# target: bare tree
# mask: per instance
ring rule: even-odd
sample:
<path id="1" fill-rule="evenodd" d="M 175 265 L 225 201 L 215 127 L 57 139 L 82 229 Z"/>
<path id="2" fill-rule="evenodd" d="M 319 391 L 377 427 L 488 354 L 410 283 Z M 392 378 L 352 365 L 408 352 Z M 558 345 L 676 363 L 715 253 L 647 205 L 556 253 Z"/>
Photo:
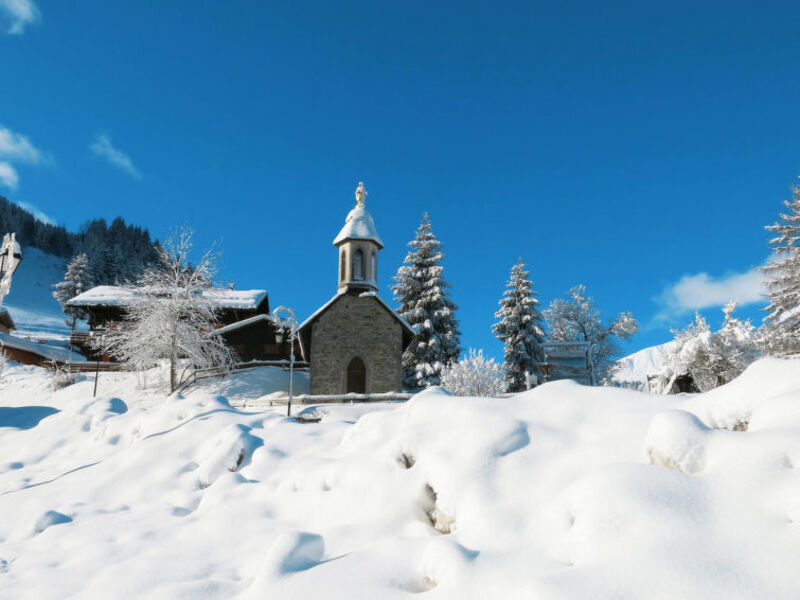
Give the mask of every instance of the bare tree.
<path id="1" fill-rule="evenodd" d="M 208 335 L 217 321 L 216 306 L 204 292 L 209 289 L 216 271 L 217 253 L 213 247 L 204 253 L 196 264 L 191 263 L 189 258 L 193 245 L 193 231 L 185 227 L 173 232 L 163 246 L 157 248 L 159 263 L 146 269 L 139 278 L 133 290 L 134 299 L 126 309 L 126 319 L 118 332 L 110 332 L 99 344 L 101 351 L 116 356 L 132 370 L 143 371 L 166 359 L 169 365 L 170 393 L 183 382 L 190 369 L 214 366 L 227 368 L 233 363 L 233 355 L 221 336 Z M 182 362 L 184 367 L 180 375 L 177 370 Z"/>
<path id="2" fill-rule="evenodd" d="M 566 342 L 583 341 L 588 343 L 592 385 L 597 385 L 598 375 L 608 367 L 610 359 L 619 354 L 619 348 L 612 338 L 627 339 L 634 335 L 638 329 L 638 323 L 630 312 L 622 312 L 608 325 L 603 324 L 600 312 L 596 307 L 595 298 L 586 295 L 585 285 L 578 285 L 568 291 L 566 297 L 553 300 L 548 308 L 544 312 L 548 327 L 550 340 Z"/>

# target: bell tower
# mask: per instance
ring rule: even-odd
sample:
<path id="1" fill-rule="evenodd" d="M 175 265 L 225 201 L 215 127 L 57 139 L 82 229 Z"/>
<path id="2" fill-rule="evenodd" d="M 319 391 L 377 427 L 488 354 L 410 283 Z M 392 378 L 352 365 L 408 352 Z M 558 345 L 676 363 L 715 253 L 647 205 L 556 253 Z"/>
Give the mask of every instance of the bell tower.
<path id="1" fill-rule="evenodd" d="M 336 237 L 333 243 L 339 250 L 338 273 L 338 290 L 340 294 L 349 291 L 377 291 L 378 262 L 377 258 L 379 250 L 384 246 L 378 234 L 372 217 L 365 206 L 367 191 L 363 182 L 359 182 L 355 193 L 356 205 L 347 215 L 344 226 Z"/>

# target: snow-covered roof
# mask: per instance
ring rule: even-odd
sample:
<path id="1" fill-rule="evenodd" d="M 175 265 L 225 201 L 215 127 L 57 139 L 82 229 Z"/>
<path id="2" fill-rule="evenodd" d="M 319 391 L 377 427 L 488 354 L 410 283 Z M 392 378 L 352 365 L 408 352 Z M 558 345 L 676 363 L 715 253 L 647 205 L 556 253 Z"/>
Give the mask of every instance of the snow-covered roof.
<path id="1" fill-rule="evenodd" d="M 0 345 L 21 350 L 30 352 L 51 360 L 59 362 L 86 362 L 86 358 L 79 354 L 72 352 L 65 348 L 52 346 L 21 338 L 0 332 Z"/>
<path id="2" fill-rule="evenodd" d="M 402 326 L 408 330 L 413 335 L 414 331 L 413 327 L 401 316 L 393 309 L 375 292 L 366 292 L 359 295 L 363 297 L 369 296 L 373 297 L 400 322 Z M 310 316 L 298 327 L 298 332 L 309 325 L 324 312 L 343 295 L 347 294 L 347 291 L 340 291 L 333 297 Z"/>
<path id="3" fill-rule="evenodd" d="M 142 293 L 142 288 L 103 285 L 95 287 L 75 297 L 67 303 L 71 306 L 123 306 L 136 302 Z M 266 290 L 255 289 L 251 290 L 241 290 L 222 288 L 209 288 L 202 290 L 201 294 L 219 308 L 243 309 L 255 309 L 267 296 Z"/>
<path id="4" fill-rule="evenodd" d="M 371 240 L 378 244 L 380 248 L 383 248 L 383 243 L 379 236 L 373 219 L 366 208 L 363 204 L 357 206 L 351 210 L 347 217 L 344 225 L 334 240 L 334 245 L 338 245 L 343 242 L 349 239 L 364 240 Z"/>
<path id="5" fill-rule="evenodd" d="M 252 317 L 235 322 L 220 328 L 215 329 L 208 334 L 212 335 L 223 334 L 248 326 L 261 320 L 266 320 L 274 323 L 274 316 L 267 314 L 259 314 Z"/>

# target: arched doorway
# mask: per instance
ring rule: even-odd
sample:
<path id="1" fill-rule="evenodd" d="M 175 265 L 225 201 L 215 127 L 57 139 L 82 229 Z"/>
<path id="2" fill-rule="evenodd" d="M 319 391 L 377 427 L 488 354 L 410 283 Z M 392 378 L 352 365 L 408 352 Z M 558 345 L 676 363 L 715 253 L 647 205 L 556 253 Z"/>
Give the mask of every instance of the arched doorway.
<path id="1" fill-rule="evenodd" d="M 363 361 L 358 357 L 354 357 L 350 362 L 347 369 L 346 393 L 350 393 L 352 392 L 361 394 L 366 393 L 366 369 Z"/>

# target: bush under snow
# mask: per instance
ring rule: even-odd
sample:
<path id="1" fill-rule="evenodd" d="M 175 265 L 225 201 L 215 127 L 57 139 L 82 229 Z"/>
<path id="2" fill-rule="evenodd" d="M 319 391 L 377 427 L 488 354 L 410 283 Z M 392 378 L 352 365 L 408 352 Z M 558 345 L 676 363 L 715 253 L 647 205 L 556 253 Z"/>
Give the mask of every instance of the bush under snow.
<path id="1" fill-rule="evenodd" d="M 468 356 L 456 362 L 452 363 L 442 371 L 441 378 L 442 386 L 453 395 L 460 396 L 475 396 L 492 397 L 501 395 L 505 390 L 506 385 L 505 378 L 505 370 L 503 365 L 497 363 L 492 359 L 485 359 L 482 350 L 477 351 L 470 349 Z"/>

